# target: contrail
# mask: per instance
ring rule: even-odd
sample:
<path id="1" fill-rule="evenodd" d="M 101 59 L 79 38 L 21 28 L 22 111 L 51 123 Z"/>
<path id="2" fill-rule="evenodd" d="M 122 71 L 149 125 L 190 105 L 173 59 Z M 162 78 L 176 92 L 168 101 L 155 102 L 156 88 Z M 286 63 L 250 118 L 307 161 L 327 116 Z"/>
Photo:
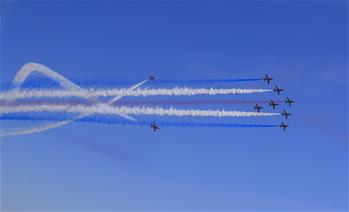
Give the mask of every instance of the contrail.
<path id="1" fill-rule="evenodd" d="M 267 92 L 271 92 L 271 89 L 248 89 L 232 88 L 228 89 L 200 88 L 175 87 L 170 89 L 167 88 L 151 89 L 102 89 L 66 90 L 59 89 L 59 90 L 54 89 L 46 90 L 24 90 L 18 91 L 16 90 L 3 92 L 0 94 L 0 98 L 4 100 L 10 99 L 33 98 L 71 97 L 81 97 L 86 98 L 86 96 L 91 97 L 99 97 L 122 96 L 182 96 L 205 95 L 220 95 L 243 94 L 262 93 Z"/>
<path id="2" fill-rule="evenodd" d="M 184 109 L 168 108 L 168 109 L 160 107 L 126 107 L 128 106 L 114 107 L 106 104 L 98 103 L 100 104 L 89 105 L 91 106 L 79 105 L 44 105 L 22 106 L 1 106 L 0 114 L 16 113 L 21 112 L 63 112 L 68 113 L 91 114 L 114 115 L 124 114 L 127 115 L 147 115 L 170 116 L 191 116 L 195 117 L 199 116 L 222 117 L 238 117 L 261 116 L 270 116 L 281 115 L 278 113 L 256 112 L 248 112 L 232 110 L 227 111 L 225 110 L 206 110 Z"/>
<path id="3" fill-rule="evenodd" d="M 201 127 L 214 128 L 267 128 L 278 127 L 278 125 L 268 124 L 245 124 L 223 123 L 213 123 L 191 122 L 176 122 L 160 121 L 156 123 L 162 127 L 190 127 L 197 128 Z M 104 124 L 128 125 L 133 126 L 150 126 L 152 122 L 150 121 L 140 121 L 134 122 L 117 118 L 101 116 L 88 116 L 90 117 L 85 117 L 75 121 Z M 0 115 L 0 120 L 10 120 L 33 121 L 61 121 L 70 120 L 70 117 L 58 116 L 39 116 L 36 114 L 29 115 L 21 114 L 16 114 L 14 115 Z M 2 131 L 1 136 L 8 136 L 16 134 L 17 130 L 11 130 L 9 131 Z"/>
<path id="4" fill-rule="evenodd" d="M 255 78 L 247 78 L 245 79 L 239 78 L 235 79 L 195 79 L 179 80 L 175 80 L 157 79 L 151 82 L 152 85 L 173 84 L 204 84 L 225 83 L 249 82 L 261 81 L 263 79 Z M 73 78 L 70 80 L 80 87 L 88 87 L 92 88 L 101 87 L 113 87 L 117 86 L 133 84 L 137 83 L 137 80 L 107 79 L 75 79 Z M 57 85 L 50 80 L 45 78 L 38 78 L 34 79 L 26 80 L 23 86 L 25 88 L 48 88 L 57 87 Z M 1 89 L 6 90 L 13 88 L 13 83 L 1 83 Z"/>
<path id="5" fill-rule="evenodd" d="M 266 100 L 245 100 L 225 99 L 219 100 L 213 99 L 207 100 L 203 99 L 191 100 L 173 100 L 169 99 L 167 100 L 121 100 L 114 103 L 113 105 L 217 105 L 224 104 L 222 105 L 249 104 L 267 104 L 270 102 Z M 91 105 L 96 103 L 82 99 L 44 99 L 46 100 L 37 99 L 31 100 L 23 99 L 21 100 L 16 100 L 15 102 L 11 101 L 6 101 L 0 100 L 0 106 L 10 106 L 33 105 L 43 105 L 47 104 L 58 105 L 65 105 L 69 104 L 74 105 Z M 276 100 L 275 103 L 282 103 L 283 101 Z"/>

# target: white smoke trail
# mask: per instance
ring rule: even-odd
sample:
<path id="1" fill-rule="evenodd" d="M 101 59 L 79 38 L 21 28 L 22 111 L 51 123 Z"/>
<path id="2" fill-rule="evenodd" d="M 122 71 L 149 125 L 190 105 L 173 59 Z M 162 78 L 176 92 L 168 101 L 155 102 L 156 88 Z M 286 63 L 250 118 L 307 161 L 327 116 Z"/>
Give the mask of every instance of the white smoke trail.
<path id="1" fill-rule="evenodd" d="M 41 73 L 41 74 L 45 75 L 53 80 L 57 81 L 63 88 L 70 90 L 82 90 L 81 88 L 63 76 L 45 66 L 41 64 L 35 63 L 27 63 L 18 71 L 13 81 L 13 85 L 15 89 L 19 89 L 20 87 L 29 75 L 35 72 Z"/>
<path id="2" fill-rule="evenodd" d="M 112 115 L 124 114 L 129 115 L 147 115 L 170 116 L 191 116 L 195 117 L 200 116 L 223 117 L 237 117 L 260 116 L 270 116 L 281 115 L 278 113 L 254 112 L 235 111 L 237 110 L 230 111 L 232 110 L 224 111 L 226 110 L 206 110 L 184 109 L 168 108 L 168 109 L 160 107 L 129 107 L 123 106 L 119 107 L 115 107 L 105 104 L 96 104 L 91 106 L 79 105 L 37 105 L 27 106 L 29 105 L 21 106 L 5 106 L 1 107 L 0 114 L 16 113 L 29 112 L 61 112 L 70 113 L 89 114 Z"/>
<path id="3" fill-rule="evenodd" d="M 247 94 L 269 92 L 273 90 L 267 89 L 246 89 L 232 88 L 228 89 L 200 88 L 185 88 L 187 87 L 180 88 L 176 87 L 169 89 L 165 88 L 155 89 L 98 89 L 72 90 L 32 90 L 10 91 L 0 93 L 0 98 L 4 100 L 11 99 L 32 98 L 55 97 L 81 97 L 86 98 L 87 94 L 90 97 L 97 97 L 120 96 L 165 96 L 163 95 L 172 96 L 181 96 L 204 95 L 219 95 L 242 94 Z"/>
<path id="4" fill-rule="evenodd" d="M 22 92 L 19 91 L 22 84 L 31 73 L 36 72 L 43 74 L 60 83 L 61 86 L 66 89 L 71 91 L 75 91 L 84 92 L 84 90 L 66 78 L 54 71 L 43 65 L 35 63 L 28 63 L 23 66 L 18 72 L 15 77 L 13 81 L 14 88 L 11 92 Z M 79 114 L 74 118 L 70 120 L 66 121 L 62 121 L 55 123 L 46 124 L 30 128 L 2 131 L 0 137 L 11 136 L 29 134 L 46 131 L 47 130 L 63 126 L 71 122 L 92 114 Z M 147 82 L 149 80 L 145 80 L 129 88 L 130 89 L 136 89 Z M 116 96 L 106 104 L 111 105 L 124 96 Z M 96 98 L 90 96 L 86 92 L 84 97 L 94 102 L 97 102 Z M 135 121 L 133 118 L 124 114 L 117 114 L 130 120 Z M 13 100 L 17 97 L 13 96 L 8 98 L 8 100 Z"/>
<path id="5" fill-rule="evenodd" d="M 56 72 L 43 65 L 35 63 L 28 63 L 23 66 L 17 74 L 13 82 L 14 86 L 14 90 L 0 93 L 0 99 L 10 101 L 20 98 L 43 97 L 70 97 L 75 96 L 85 98 L 95 103 L 98 103 L 97 97 L 104 96 L 110 96 L 114 97 L 102 106 L 94 104 L 93 108 L 77 108 L 72 106 L 62 109 L 63 112 L 74 111 L 80 113 L 75 117 L 67 121 L 61 121 L 51 124 L 46 124 L 32 128 L 18 129 L 10 131 L 2 131 L 0 136 L 8 136 L 28 134 L 45 131 L 51 129 L 62 126 L 76 120 L 95 113 L 118 115 L 131 120 L 135 120 L 127 115 L 138 115 L 142 114 L 147 115 L 153 115 L 204 116 L 251 116 L 280 115 L 276 113 L 261 113 L 234 111 L 187 110 L 156 108 L 114 108 L 109 106 L 124 96 L 137 96 L 168 95 L 175 96 L 182 95 L 214 95 L 243 94 L 267 92 L 273 91 L 268 89 L 204 89 L 179 88 L 165 89 L 147 89 L 141 90 L 137 88 L 149 81 L 147 80 L 143 81 L 127 89 L 113 89 L 105 90 L 83 89 Z M 38 72 L 47 76 L 56 81 L 64 88 L 60 90 L 21 90 L 21 85 L 32 72 Z M 10 108 L 1 108 L 0 112 L 2 113 L 10 110 Z"/>

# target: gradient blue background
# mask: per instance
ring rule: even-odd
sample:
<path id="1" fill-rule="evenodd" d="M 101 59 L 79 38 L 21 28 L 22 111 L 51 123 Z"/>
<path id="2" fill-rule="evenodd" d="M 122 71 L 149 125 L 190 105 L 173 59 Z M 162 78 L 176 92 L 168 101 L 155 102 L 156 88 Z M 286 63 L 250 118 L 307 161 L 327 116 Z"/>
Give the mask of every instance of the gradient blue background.
<path id="1" fill-rule="evenodd" d="M 289 96 L 295 99 L 298 103 L 289 110 L 294 114 L 288 122 L 292 126 L 285 132 L 279 129 L 218 129 L 162 128 L 159 133 L 154 133 L 148 128 L 75 123 L 42 133 L 1 139 L 1 210 L 51 211 L 154 210 L 188 210 L 319 211 L 345 211 L 348 207 L 348 122 L 348 5 L 347 1 L 289 2 L 266 1 L 262 2 L 113 2 L 23 2 L 1 1 L 1 82 L 10 82 L 20 67 L 27 62 L 40 62 L 68 77 L 106 77 L 144 79 L 150 72 L 161 79 L 222 78 L 237 78 L 260 77 L 266 73 L 272 75 Z M 229 119 L 233 123 L 280 123 L 281 117 L 269 119 Z M 230 85 L 269 88 L 263 82 Z M 275 98 L 275 95 L 257 96 L 263 99 Z"/>

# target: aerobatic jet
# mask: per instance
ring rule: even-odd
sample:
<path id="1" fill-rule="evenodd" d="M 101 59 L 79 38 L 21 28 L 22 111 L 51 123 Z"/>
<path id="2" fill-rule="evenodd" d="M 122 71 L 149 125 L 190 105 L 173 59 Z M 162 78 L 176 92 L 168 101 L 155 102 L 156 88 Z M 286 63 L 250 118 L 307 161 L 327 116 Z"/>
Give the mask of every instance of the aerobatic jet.
<path id="1" fill-rule="evenodd" d="M 279 96 L 280 94 L 283 90 L 284 89 L 282 89 L 277 86 L 274 88 L 274 92 L 276 92 Z"/>
<path id="2" fill-rule="evenodd" d="M 291 115 L 291 113 L 288 113 L 285 109 L 282 113 L 282 116 L 285 116 L 286 120 L 288 117 L 289 116 Z"/>
<path id="3" fill-rule="evenodd" d="M 254 109 L 258 111 L 256 112 L 260 112 L 260 111 L 263 107 L 257 104 L 255 104 Z"/>
<path id="4" fill-rule="evenodd" d="M 263 80 L 267 82 L 269 84 L 271 80 L 272 82 L 273 78 L 269 77 L 266 73 L 265 75 L 263 78 Z"/>
<path id="5" fill-rule="evenodd" d="M 160 129 L 155 123 L 154 121 L 151 125 L 151 128 L 153 128 L 154 133 L 155 131 Z"/>
<path id="6" fill-rule="evenodd" d="M 151 75 L 149 75 L 149 81 L 155 80 L 155 77 Z"/>
<path id="7" fill-rule="evenodd" d="M 289 105 L 290 107 L 292 103 L 295 103 L 295 101 L 290 99 L 288 96 L 287 99 L 286 98 L 285 103 Z"/>
<path id="8" fill-rule="evenodd" d="M 278 103 L 274 102 L 276 101 L 270 100 L 269 104 L 274 110 L 277 105 L 278 107 Z"/>
<path id="9" fill-rule="evenodd" d="M 289 128 L 289 125 L 288 125 L 283 122 L 281 122 L 280 126 L 279 124 L 280 128 L 283 128 L 284 132 L 288 126 Z"/>

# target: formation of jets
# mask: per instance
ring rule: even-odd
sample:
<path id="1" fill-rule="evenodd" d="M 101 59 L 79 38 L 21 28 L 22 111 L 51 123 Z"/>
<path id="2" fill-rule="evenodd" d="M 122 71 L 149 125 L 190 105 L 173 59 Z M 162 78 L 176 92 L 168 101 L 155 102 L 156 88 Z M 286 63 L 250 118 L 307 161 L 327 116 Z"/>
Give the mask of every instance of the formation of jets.
<path id="1" fill-rule="evenodd" d="M 267 103 L 274 109 L 279 105 L 280 102 L 280 100 L 278 104 L 277 101 L 271 100 Z M 274 79 L 266 74 L 263 78 L 263 79 L 268 85 Z M 291 106 L 291 105 L 296 102 L 288 97 L 287 97 L 284 102 L 288 105 Z M 279 95 L 284 91 L 283 90 L 277 86 L 274 86 L 276 87 L 272 90 Z M 263 108 L 263 107 L 256 103 L 254 106 L 254 109 L 259 113 Z M 283 122 L 282 121 L 279 125 L 279 127 L 283 129 L 285 131 L 288 126 L 289 128 L 289 125 L 288 125 Z M 155 122 L 153 122 L 150 127 L 152 128 L 154 132 L 159 129 L 161 128 L 157 126 Z M 280 114 L 286 118 L 284 119 L 288 119 L 288 115 L 289 116 L 293 114 L 289 113 L 285 110 Z M 155 77 L 151 75 L 149 75 L 149 81 L 151 81 L 155 80 Z"/>
<path id="2" fill-rule="evenodd" d="M 263 79 L 268 85 L 274 79 L 266 74 L 265 75 L 263 78 Z M 284 91 L 283 89 L 278 87 L 279 86 L 274 86 L 276 87 L 272 90 L 278 95 L 279 95 Z M 276 101 L 270 100 L 269 103 L 270 106 L 274 109 L 279 105 Z M 291 106 L 295 101 L 290 99 L 288 96 L 284 102 L 288 105 Z M 292 113 L 288 113 L 286 110 L 282 110 L 284 111 L 280 114 L 286 118 L 284 119 L 288 119 L 288 118 L 291 114 Z M 281 122 L 279 126 L 284 130 L 286 130 L 287 126 L 288 127 L 290 126 L 288 125 L 283 122 Z M 257 104 L 254 107 L 254 108 L 258 113 L 263 108 Z M 280 104 L 280 101 L 279 102 Z"/>

